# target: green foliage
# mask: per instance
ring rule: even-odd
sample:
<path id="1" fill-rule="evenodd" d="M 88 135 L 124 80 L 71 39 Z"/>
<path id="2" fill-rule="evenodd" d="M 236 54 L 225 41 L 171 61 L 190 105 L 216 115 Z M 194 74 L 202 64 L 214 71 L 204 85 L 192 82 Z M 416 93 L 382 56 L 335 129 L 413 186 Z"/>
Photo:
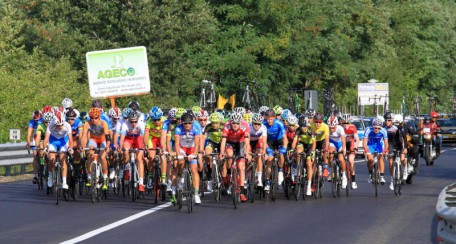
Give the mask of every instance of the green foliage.
<path id="1" fill-rule="evenodd" d="M 91 102 L 88 89 L 85 53 L 91 51 L 143 45 L 147 48 L 151 83 L 151 94 L 134 98 L 128 97 L 116 99 L 116 105 L 124 108 L 133 98 L 140 102 L 142 112 L 154 105 L 191 107 L 198 102 L 202 79 L 210 79 L 216 83 L 216 91 L 226 97 L 237 93 L 237 104 L 241 103 L 243 89 L 246 82 L 257 81 L 251 88 L 254 96 L 266 95 L 268 105 L 279 104 L 286 107 L 290 89 L 319 90 L 320 101 L 324 90 L 330 87 L 334 89 L 336 106 L 355 110 L 357 103 L 357 84 L 373 78 L 390 84 L 390 108 L 397 111 L 404 95 L 410 111 L 416 96 L 421 97 L 421 107 L 427 113 L 427 97 L 437 95 L 439 99 L 438 111 L 450 110 L 450 98 L 456 89 L 455 49 L 456 3 L 448 0 L 410 1 L 333 0 L 329 1 L 305 0 L 236 0 L 232 1 L 212 0 L 114 0 L 110 1 L 68 0 L 59 1 L 29 0 L 18 0 L 13 3 L 0 3 L 0 81 L 3 88 L 0 92 L 1 113 L 9 119 L 1 121 L 0 142 L 7 140 L 8 128 L 24 128 L 32 111 L 46 104 L 58 105 L 64 97 L 70 97 L 79 110 L 87 110 Z M 109 101 L 105 100 L 105 107 L 109 107 Z"/>

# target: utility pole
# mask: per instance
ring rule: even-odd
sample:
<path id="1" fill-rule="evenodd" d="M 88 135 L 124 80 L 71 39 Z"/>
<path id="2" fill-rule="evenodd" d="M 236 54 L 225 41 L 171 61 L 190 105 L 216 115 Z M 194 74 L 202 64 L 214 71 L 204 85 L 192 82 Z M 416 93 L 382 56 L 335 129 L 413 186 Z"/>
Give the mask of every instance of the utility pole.
<path id="1" fill-rule="evenodd" d="M 374 102 L 373 107 L 374 105 L 373 110 L 373 114 L 376 116 L 378 116 L 378 108 L 377 101 L 380 101 L 381 97 L 377 97 L 377 94 L 375 94 L 373 98 L 371 97 L 369 97 L 369 101 L 373 100 Z"/>

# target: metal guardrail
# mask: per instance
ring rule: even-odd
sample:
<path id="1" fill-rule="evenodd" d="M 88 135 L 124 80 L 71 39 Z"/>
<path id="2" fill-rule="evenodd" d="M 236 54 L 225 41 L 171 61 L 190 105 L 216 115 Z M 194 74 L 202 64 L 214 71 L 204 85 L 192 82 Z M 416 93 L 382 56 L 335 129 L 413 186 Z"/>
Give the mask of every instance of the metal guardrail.
<path id="1" fill-rule="evenodd" d="M 437 235 L 437 243 L 456 243 L 456 182 L 451 185 L 447 186 L 443 189 L 439 195 L 438 200 L 436 207 L 436 212 L 438 216 Z"/>
<path id="2" fill-rule="evenodd" d="M 33 161 L 33 155 L 32 150 L 29 155 L 25 147 L 26 143 L 11 143 L 9 144 L 0 144 L 0 167 L 4 167 L 5 171 L 4 175 L 8 176 L 10 175 L 23 174 L 26 172 L 26 168 L 27 164 L 31 164 Z M 18 168 L 20 164 L 20 169 Z"/>

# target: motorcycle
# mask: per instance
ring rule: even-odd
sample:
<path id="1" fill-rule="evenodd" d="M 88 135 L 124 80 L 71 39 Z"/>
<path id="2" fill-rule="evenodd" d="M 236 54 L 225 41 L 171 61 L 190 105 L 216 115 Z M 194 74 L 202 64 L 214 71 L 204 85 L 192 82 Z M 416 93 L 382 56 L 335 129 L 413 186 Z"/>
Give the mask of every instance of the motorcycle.
<path id="1" fill-rule="evenodd" d="M 407 166 L 408 176 L 406 180 L 407 185 L 408 184 L 412 184 L 413 180 L 413 176 L 417 174 L 418 173 L 419 161 L 418 163 L 419 157 L 419 145 L 418 147 L 419 141 L 419 136 L 420 138 L 419 132 L 416 133 L 412 134 L 410 139 L 408 155 L 407 160 Z"/>
<path id="2" fill-rule="evenodd" d="M 423 158 L 425 159 L 426 163 L 426 165 L 433 165 L 436 158 L 436 152 L 434 140 L 433 141 L 434 137 L 435 136 L 430 133 L 431 132 L 430 128 L 423 128 Z"/>

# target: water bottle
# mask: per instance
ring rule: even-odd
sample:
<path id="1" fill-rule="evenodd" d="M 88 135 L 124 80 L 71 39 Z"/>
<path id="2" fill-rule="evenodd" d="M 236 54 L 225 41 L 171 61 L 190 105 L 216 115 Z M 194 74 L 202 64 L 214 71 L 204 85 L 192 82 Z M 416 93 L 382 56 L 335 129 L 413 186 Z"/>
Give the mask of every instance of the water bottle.
<path id="1" fill-rule="evenodd" d="M 321 178 L 322 174 L 322 170 L 323 170 L 321 165 L 319 165 L 318 168 L 319 175 Z"/>

